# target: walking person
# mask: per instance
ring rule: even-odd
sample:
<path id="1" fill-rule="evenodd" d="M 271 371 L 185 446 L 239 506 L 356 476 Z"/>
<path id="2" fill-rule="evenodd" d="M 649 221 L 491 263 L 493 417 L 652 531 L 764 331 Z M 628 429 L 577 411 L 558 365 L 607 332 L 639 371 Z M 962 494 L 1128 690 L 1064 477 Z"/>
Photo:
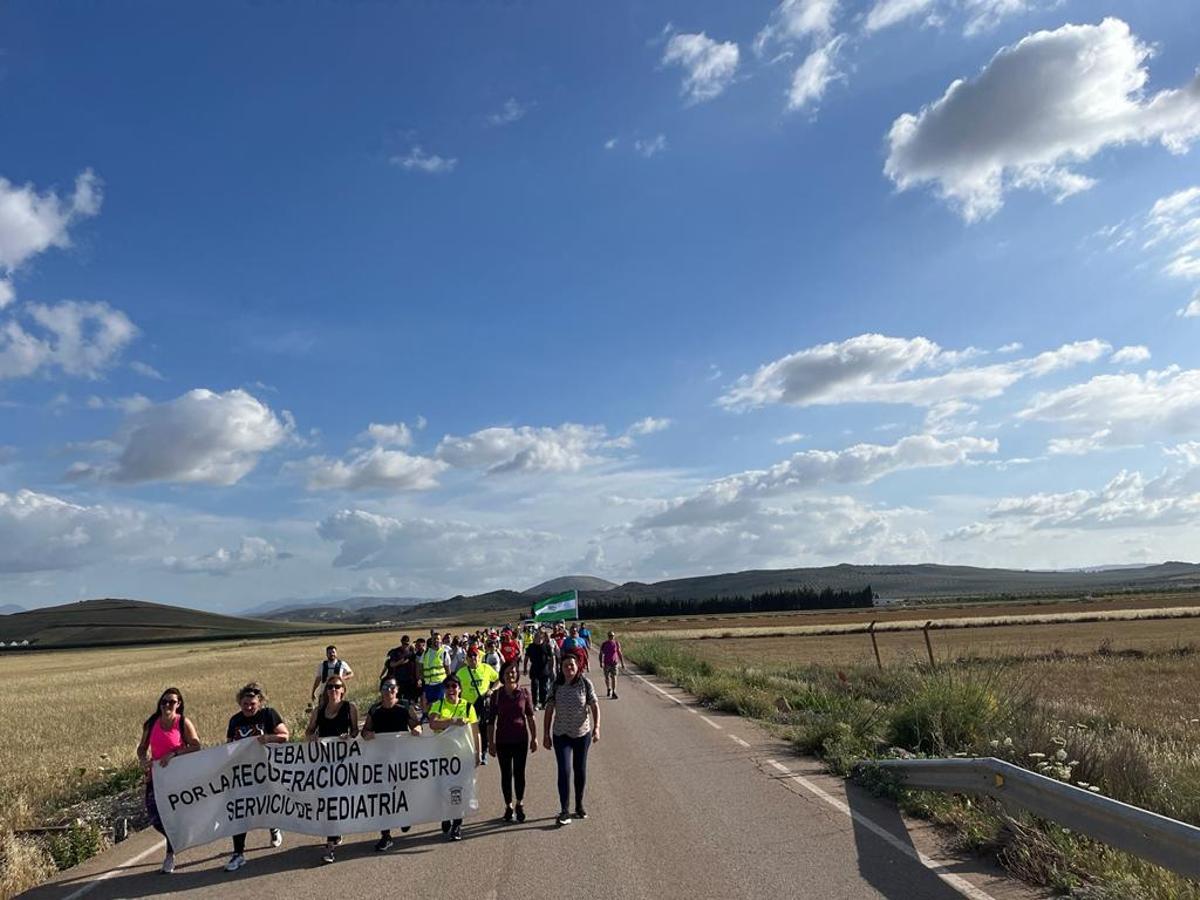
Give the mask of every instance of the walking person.
<path id="1" fill-rule="evenodd" d="M 525 669 L 530 678 L 533 702 L 538 709 L 544 708 L 547 701 L 551 682 L 555 674 L 555 656 L 551 641 L 546 631 L 539 629 L 525 655 Z"/>
<path id="2" fill-rule="evenodd" d="M 599 707 L 594 687 L 589 679 L 581 673 L 578 661 L 573 654 L 564 653 L 559 674 L 556 680 L 544 714 L 543 745 L 547 750 L 553 748 L 556 757 L 560 811 L 557 821 L 561 827 L 572 822 L 568 804 L 572 775 L 574 779 L 575 818 L 586 819 L 587 815 L 583 802 L 586 780 L 587 758 L 590 747 L 599 741 Z"/>
<path id="3" fill-rule="evenodd" d="M 499 681 L 499 673 L 491 666 L 481 661 L 478 648 L 473 648 L 468 651 L 465 664 L 454 675 L 461 687 L 461 698 L 474 706 L 478 724 L 474 728 L 474 736 L 481 766 L 487 764 L 487 749 L 484 742 L 490 717 L 489 710 L 490 694 L 495 691 Z"/>
<path id="4" fill-rule="evenodd" d="M 443 683 L 450 676 L 449 651 L 440 643 L 438 632 L 433 632 L 421 657 L 421 666 L 423 686 L 423 703 L 426 713 L 433 703 L 443 698 Z"/>
<path id="5" fill-rule="evenodd" d="M 330 678 L 336 676 L 346 682 L 355 675 L 349 664 L 339 658 L 336 646 L 330 644 L 326 649 L 326 658 L 317 667 L 315 676 L 311 691 L 311 698 L 315 703 L 320 688 Z"/>
<path id="6" fill-rule="evenodd" d="M 488 730 L 488 750 L 499 761 L 502 793 L 505 801 L 504 821 L 512 822 L 515 814 L 516 821 L 524 822 L 526 818 L 523 803 L 526 782 L 525 773 L 528 754 L 536 752 L 538 745 L 534 707 L 529 692 L 519 684 L 520 671 L 516 660 L 503 665 L 500 673 L 501 687 L 494 695 L 491 721 Z"/>
<path id="7" fill-rule="evenodd" d="M 289 729 L 278 712 L 269 706 L 262 688 L 257 682 L 251 682 L 239 690 L 237 697 L 240 711 L 232 716 L 227 727 L 227 742 L 255 738 L 261 743 L 285 743 L 289 738 Z M 246 862 L 245 855 L 246 832 L 233 835 L 233 854 L 224 869 L 228 872 L 238 871 Z M 270 829 L 270 846 L 279 847 L 282 842 L 282 835 L 279 829 Z"/>
<path id="8" fill-rule="evenodd" d="M 477 739 L 478 730 L 477 725 L 478 721 L 474 705 L 462 699 L 461 692 L 461 685 L 455 677 L 449 677 L 445 680 L 443 697 L 430 706 L 429 713 L 430 728 L 433 732 L 439 733 L 451 727 L 472 727 Z M 457 841 L 462 840 L 462 818 L 451 820 L 443 820 L 441 824 L 443 834 L 450 840 Z"/>
<path id="9" fill-rule="evenodd" d="M 136 752 L 145 776 L 145 807 L 149 816 L 151 825 L 165 837 L 166 833 L 157 808 L 153 784 L 153 765 L 156 761 L 164 769 L 174 757 L 199 749 L 201 745 L 194 724 L 186 718 L 182 694 L 177 688 L 169 687 L 160 696 L 156 710 L 144 723 L 142 737 Z M 169 836 L 166 841 L 166 852 L 161 868 L 162 873 L 171 874 L 175 867 L 175 856 Z"/>
<path id="10" fill-rule="evenodd" d="M 600 650 L 600 658 L 608 697 L 614 700 L 619 699 L 616 691 L 617 677 L 618 662 L 622 672 L 626 670 L 620 643 L 617 639 L 614 631 L 608 631 L 607 640 L 602 643 Z"/>
<path id="11" fill-rule="evenodd" d="M 387 677 L 381 684 L 379 701 L 370 707 L 366 715 L 361 733 L 364 740 L 373 740 L 377 734 L 407 732 L 417 736 L 421 736 L 419 705 L 400 701 L 397 681 Z M 384 829 L 375 847 L 376 852 L 383 852 L 394 846 L 390 830 Z M 411 826 L 401 826 L 401 832 L 408 832 Z M 423 643 L 423 639 L 418 639 L 418 643 Z"/>
<path id="12" fill-rule="evenodd" d="M 358 735 L 358 713 L 356 705 L 345 698 L 346 686 L 340 677 L 334 676 L 326 680 L 322 699 L 311 715 L 305 734 L 308 741 L 330 737 L 350 739 Z M 334 835 L 327 838 L 322 863 L 331 865 L 335 860 L 334 850 L 342 841 L 342 837 Z"/>

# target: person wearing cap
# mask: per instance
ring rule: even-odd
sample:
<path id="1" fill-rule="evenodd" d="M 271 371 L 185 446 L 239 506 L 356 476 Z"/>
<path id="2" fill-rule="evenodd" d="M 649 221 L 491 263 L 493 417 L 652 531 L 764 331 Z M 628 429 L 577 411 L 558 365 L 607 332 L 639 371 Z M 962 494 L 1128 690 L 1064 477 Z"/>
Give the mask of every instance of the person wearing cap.
<path id="1" fill-rule="evenodd" d="M 487 765 L 487 749 L 481 738 L 481 734 L 485 734 L 489 718 L 488 713 L 489 696 L 498 687 L 499 674 L 495 668 L 481 660 L 478 648 L 474 647 L 468 650 L 465 664 L 453 675 L 461 687 L 461 698 L 474 707 L 477 719 L 473 732 L 478 750 L 481 765 Z"/>
<path id="2" fill-rule="evenodd" d="M 462 699 L 461 692 L 461 685 L 455 677 L 448 677 L 444 683 L 444 693 L 442 698 L 430 706 L 429 713 L 430 726 L 433 732 L 439 733 L 451 727 L 461 727 L 468 726 L 472 728 L 474 739 L 478 741 L 478 719 L 473 705 Z M 441 824 L 443 833 L 450 840 L 457 841 L 462 840 L 461 818 L 452 820 L 443 820 Z"/>
<path id="3" fill-rule="evenodd" d="M 373 740 L 377 734 L 407 732 L 417 736 L 421 734 L 420 716 L 411 703 L 400 701 L 397 681 L 389 676 L 383 680 L 380 689 L 380 699 L 367 712 L 361 733 L 364 740 Z M 377 852 L 383 852 L 394 846 L 390 830 L 383 829 L 379 840 L 374 847 Z M 401 826 L 401 832 L 408 832 L 411 826 Z M 418 639 L 418 644 L 423 643 L 423 639 Z"/>

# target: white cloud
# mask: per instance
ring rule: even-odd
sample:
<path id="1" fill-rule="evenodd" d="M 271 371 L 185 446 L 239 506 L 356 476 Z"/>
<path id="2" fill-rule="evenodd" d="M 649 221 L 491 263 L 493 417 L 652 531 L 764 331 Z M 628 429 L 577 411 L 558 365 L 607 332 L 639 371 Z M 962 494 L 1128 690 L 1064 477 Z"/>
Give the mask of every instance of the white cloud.
<path id="1" fill-rule="evenodd" d="M 287 558 L 289 554 L 280 554 L 276 547 L 264 539 L 256 537 L 244 537 L 238 548 L 230 549 L 221 547 L 209 554 L 183 557 L 168 556 L 163 559 L 163 565 L 169 570 L 184 574 L 206 574 L 216 576 L 227 576 L 237 572 L 272 567 L 281 559 Z"/>
<path id="2" fill-rule="evenodd" d="M 672 420 L 668 418 L 658 418 L 649 416 L 639 420 L 629 427 L 627 434 L 634 436 L 642 436 L 666 430 L 672 425 Z"/>
<path id="3" fill-rule="evenodd" d="M 711 482 L 695 495 L 664 503 L 660 509 L 636 522 L 639 528 L 658 528 L 728 521 L 745 517 L 763 499 L 831 484 L 868 484 L 895 472 L 914 469 L 960 465 L 977 456 L 997 453 L 998 442 L 968 436 L 944 441 L 930 435 L 911 435 L 892 445 L 859 444 L 840 451 L 818 450 L 801 451 L 768 469 L 746 471 Z"/>
<path id="4" fill-rule="evenodd" d="M 13 311 L 4 319 L 0 319 L 0 379 L 25 377 L 46 369 L 58 369 L 67 374 L 94 378 L 114 363 L 124 349 L 138 334 L 138 330 L 124 313 L 100 302 L 66 301 L 51 305 L 29 304 Z M 22 323 L 22 312 L 29 323 Z"/>
<path id="5" fill-rule="evenodd" d="M 717 42 L 702 32 L 689 34 L 675 34 L 668 41 L 661 61 L 663 65 L 677 65 L 685 71 L 681 91 L 690 103 L 704 102 L 720 95 L 734 79 L 739 63 L 739 48 L 735 42 Z"/>
<path id="6" fill-rule="evenodd" d="M 914 17 L 928 15 L 934 8 L 936 0 L 877 0 L 868 13 L 865 20 L 864 27 L 867 32 L 872 32 L 884 29 Z"/>
<path id="7" fill-rule="evenodd" d="M 101 181 L 89 168 L 77 177 L 72 195 L 68 198 L 61 198 L 54 191 L 38 192 L 30 183 L 19 187 L 0 176 L 0 275 L 8 275 L 32 257 L 52 247 L 64 248 L 70 246 L 69 228 L 82 218 L 96 216 L 102 203 Z"/>
<path id="8" fill-rule="evenodd" d="M 473 590 L 481 582 L 494 583 L 496 578 L 513 577 L 517 572 L 541 571 L 544 554 L 560 545 L 560 539 L 552 533 L 522 528 L 488 528 L 457 520 L 401 519 L 358 509 L 345 509 L 332 514 L 318 525 L 318 535 L 325 540 L 340 545 L 333 566 L 352 569 L 389 568 L 402 570 L 410 582 L 445 584 L 448 578 L 457 579 L 459 584 Z"/>
<path id="9" fill-rule="evenodd" d="M 1034 7 L 1030 0 L 964 0 L 964 7 L 969 17 L 964 30 L 968 36 L 975 35 L 994 27 L 1006 18 L 1024 13 Z"/>
<path id="10" fill-rule="evenodd" d="M 839 5 L 838 0 L 783 0 L 773 12 L 768 23 L 758 34 L 754 43 L 755 52 L 761 56 L 771 43 L 786 43 L 810 37 L 822 41 L 832 33 Z"/>
<path id="11" fill-rule="evenodd" d="M 639 138 L 634 141 L 634 148 L 637 153 L 646 158 L 651 158 L 663 152 L 667 149 L 668 144 L 666 136 L 662 133 L 650 138 Z"/>
<path id="12" fill-rule="evenodd" d="M 609 150 L 613 150 L 618 146 L 619 140 L 617 137 L 611 137 L 604 142 L 604 149 Z"/>
<path id="13" fill-rule="evenodd" d="M 1200 317 L 1200 292 L 1190 302 L 1187 306 L 1179 310 L 1177 314 L 1181 317 L 1190 318 Z"/>
<path id="14" fill-rule="evenodd" d="M 800 442 L 807 439 L 808 435 L 798 432 L 792 433 L 775 438 L 773 442 L 777 445 L 786 445 Z"/>
<path id="15" fill-rule="evenodd" d="M 1039 393 L 1018 415 L 1022 419 L 1056 423 L 1080 434 L 1092 435 L 1104 431 L 1106 445 L 1141 444 L 1154 429 L 1176 436 L 1200 434 L 1200 370 L 1183 370 L 1175 365 L 1163 370 L 1095 376 L 1086 382 L 1055 391 Z"/>
<path id="16" fill-rule="evenodd" d="M 1190 187 L 1158 199 L 1147 215 L 1142 231 L 1148 236 L 1143 247 L 1147 249 L 1163 246 L 1167 251 L 1168 258 L 1163 267 L 1163 272 L 1172 277 L 1187 279 L 1200 279 L 1200 187 Z"/>
<path id="17" fill-rule="evenodd" d="M 401 450 L 390 450 L 378 445 L 367 449 L 353 452 L 346 460 L 334 460 L 324 457 L 313 457 L 293 467 L 307 473 L 307 486 L 308 490 L 397 491 L 413 491 L 428 490 L 438 487 L 437 476 L 449 466 L 437 459 L 409 454 Z"/>
<path id="18" fill-rule="evenodd" d="M 360 439 L 370 441 L 381 446 L 408 447 L 412 445 L 413 439 L 411 431 L 404 422 L 390 424 L 370 423 L 366 431 L 360 435 Z"/>
<path id="19" fill-rule="evenodd" d="M 514 97 L 509 97 L 504 103 L 499 110 L 489 115 L 487 120 L 489 125 L 500 127 L 515 123 L 524 117 L 533 104 L 523 104 Z"/>
<path id="20" fill-rule="evenodd" d="M 976 78 L 952 83 L 941 98 L 916 113 L 901 115 L 891 126 L 885 173 L 903 190 L 930 184 L 969 221 L 986 218 L 1001 208 L 1006 191 L 1016 188 L 1038 189 L 1061 199 L 1092 186 L 1093 180 L 1070 169 L 1108 147 L 1126 143 L 1159 141 L 1172 152 L 1182 153 L 1200 133 L 1200 74 L 1183 88 L 1144 94 L 1149 71 L 1143 65 L 1152 52 L 1121 19 L 1109 18 L 1097 25 L 1066 25 L 1054 31 L 1037 32 L 998 52 Z"/>
<path id="21" fill-rule="evenodd" d="M 1148 348 L 1142 345 L 1130 345 L 1121 348 L 1112 354 L 1111 359 L 1112 362 L 1118 364 L 1133 364 L 1145 361 L 1151 359 L 1151 354 Z"/>
<path id="22" fill-rule="evenodd" d="M 392 157 L 390 162 L 408 171 L 413 171 L 428 174 L 447 174 L 453 172 L 457 166 L 458 158 L 450 158 L 428 153 L 419 146 L 413 145 L 407 154 Z"/>
<path id="23" fill-rule="evenodd" d="M 761 366 L 755 373 L 741 376 L 717 402 L 726 409 L 741 410 L 777 403 L 803 406 L 869 402 L 930 406 L 949 401 L 995 398 L 1022 378 L 1042 375 L 1077 364 L 1096 361 L 1112 349 L 1108 344 L 1097 340 L 1076 342 L 1028 358 L 982 366 L 964 366 L 961 362 L 977 354 L 969 351 L 947 351 L 926 337 L 900 338 L 868 333 L 837 343 L 827 343 L 802 350 Z"/>
<path id="24" fill-rule="evenodd" d="M 585 466 L 601 461 L 593 452 L 609 444 L 605 428 L 567 423 L 557 427 L 502 426 L 483 429 L 465 437 L 445 436 L 436 449 L 437 458 L 457 468 L 485 469 L 489 474 L 524 472 L 576 472 Z"/>
<path id="25" fill-rule="evenodd" d="M 126 413 L 134 413 L 139 412 L 153 405 L 150 399 L 140 394 L 136 394 L 123 397 L 105 398 L 93 395 L 86 400 L 86 408 L 95 410 L 102 409 L 116 409 Z"/>
<path id="26" fill-rule="evenodd" d="M 21 573 L 74 569 L 82 566 L 137 554 L 148 545 L 164 538 L 165 530 L 151 521 L 142 513 L 117 507 L 80 505 L 57 497 L 22 489 L 14 494 L 0 492 L 0 573 Z"/>
<path id="27" fill-rule="evenodd" d="M 15 292 L 11 280 L 0 278 L 0 309 L 2 309 L 11 303 L 15 298 Z"/>
<path id="28" fill-rule="evenodd" d="M 136 373 L 145 377 L 155 380 L 165 380 L 163 375 L 159 371 L 149 364 L 139 361 L 133 361 L 129 363 L 129 368 Z"/>
<path id="29" fill-rule="evenodd" d="M 843 76 L 837 66 L 837 57 L 840 49 L 845 41 L 845 35 L 838 35 L 812 51 L 794 71 L 788 94 L 788 110 L 799 110 L 813 106 L 821 100 L 831 82 Z"/>
<path id="30" fill-rule="evenodd" d="M 119 483 L 167 482 L 200 483 L 226 486 L 236 483 L 254 468 L 262 454 L 282 444 L 295 430 L 289 413 L 279 416 L 249 393 L 239 389 L 218 393 L 205 389 L 195 389 L 171 401 L 150 406 L 128 415 L 114 438 L 116 457 L 111 463 L 99 466 L 76 464 L 71 471 L 72 477 L 96 477 Z"/>
<path id="31" fill-rule="evenodd" d="M 1047 452 L 1052 455 L 1084 455 L 1110 446 L 1109 442 L 1112 435 L 1111 429 L 1104 428 L 1083 437 L 1071 438 L 1059 438 L 1051 439 L 1047 448 Z"/>

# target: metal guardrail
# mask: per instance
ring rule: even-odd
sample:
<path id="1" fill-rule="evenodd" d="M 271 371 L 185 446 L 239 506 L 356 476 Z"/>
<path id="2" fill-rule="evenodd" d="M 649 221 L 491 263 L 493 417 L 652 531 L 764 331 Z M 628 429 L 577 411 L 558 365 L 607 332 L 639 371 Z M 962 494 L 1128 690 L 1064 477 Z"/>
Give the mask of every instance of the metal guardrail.
<path id="1" fill-rule="evenodd" d="M 1200 880 L 1200 828 L 1083 789 L 1028 770 L 998 758 L 965 758 L 904 760 L 877 760 L 873 764 L 902 776 L 906 787 L 921 789 L 990 796 L 1009 806 L 1019 808 L 1194 880 Z"/>

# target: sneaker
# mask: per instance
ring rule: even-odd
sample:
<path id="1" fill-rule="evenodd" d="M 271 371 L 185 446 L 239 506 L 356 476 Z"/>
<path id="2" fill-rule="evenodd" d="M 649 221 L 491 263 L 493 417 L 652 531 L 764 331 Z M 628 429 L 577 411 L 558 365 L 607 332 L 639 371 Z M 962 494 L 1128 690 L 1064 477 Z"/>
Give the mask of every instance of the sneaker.
<path id="1" fill-rule="evenodd" d="M 321 860 L 322 864 L 331 864 L 335 862 L 334 845 L 328 842 Z"/>
<path id="2" fill-rule="evenodd" d="M 612 695 L 611 699 L 615 700 L 619 699 L 618 696 L 615 691 L 612 694 Z"/>
<path id="3" fill-rule="evenodd" d="M 234 853 L 224 867 L 226 872 L 232 872 L 236 871 L 246 864 L 246 859 L 242 853 Z"/>
<path id="4" fill-rule="evenodd" d="M 583 807 L 577 807 L 575 811 L 574 817 L 580 819 L 587 819 L 588 815 Z"/>
<path id="5" fill-rule="evenodd" d="M 402 833 L 406 833 L 410 831 L 411 827 L 412 826 L 401 826 L 400 830 Z"/>
<path id="6" fill-rule="evenodd" d="M 480 765 L 485 766 L 488 764 L 488 759 L 486 755 L 480 758 Z"/>
<path id="7" fill-rule="evenodd" d="M 384 852 L 393 847 L 393 840 L 390 838 L 381 838 L 376 844 L 374 848 L 376 852 Z"/>
<path id="8" fill-rule="evenodd" d="M 513 808 L 509 807 L 505 809 L 503 817 L 503 821 L 511 823 L 514 819 L 514 813 Z"/>
<path id="9" fill-rule="evenodd" d="M 613 694 L 612 690 L 610 689 L 606 689 L 606 698 L 607 698 L 611 699 Z"/>
<path id="10" fill-rule="evenodd" d="M 170 874 L 174 872 L 175 868 L 175 856 L 173 852 L 166 852 L 161 868 L 161 872 L 164 874 Z"/>
<path id="11" fill-rule="evenodd" d="M 565 826 L 570 824 L 572 820 L 567 810 L 562 810 L 557 817 L 556 821 L 559 826 Z"/>
<path id="12" fill-rule="evenodd" d="M 524 822 L 526 819 L 526 815 L 522 805 L 518 804 L 515 809 L 516 820 L 519 822 Z"/>
<path id="13" fill-rule="evenodd" d="M 463 837 L 461 828 L 461 824 L 456 823 L 452 827 L 450 834 L 451 841 L 461 841 Z"/>
<path id="14" fill-rule="evenodd" d="M 270 846 L 273 848 L 277 848 L 281 846 L 282 842 L 282 832 L 278 829 L 270 829 Z"/>
<path id="15" fill-rule="evenodd" d="M 441 829 L 443 834 L 447 834 L 451 831 L 452 824 L 450 820 L 445 820 L 441 822 Z"/>

